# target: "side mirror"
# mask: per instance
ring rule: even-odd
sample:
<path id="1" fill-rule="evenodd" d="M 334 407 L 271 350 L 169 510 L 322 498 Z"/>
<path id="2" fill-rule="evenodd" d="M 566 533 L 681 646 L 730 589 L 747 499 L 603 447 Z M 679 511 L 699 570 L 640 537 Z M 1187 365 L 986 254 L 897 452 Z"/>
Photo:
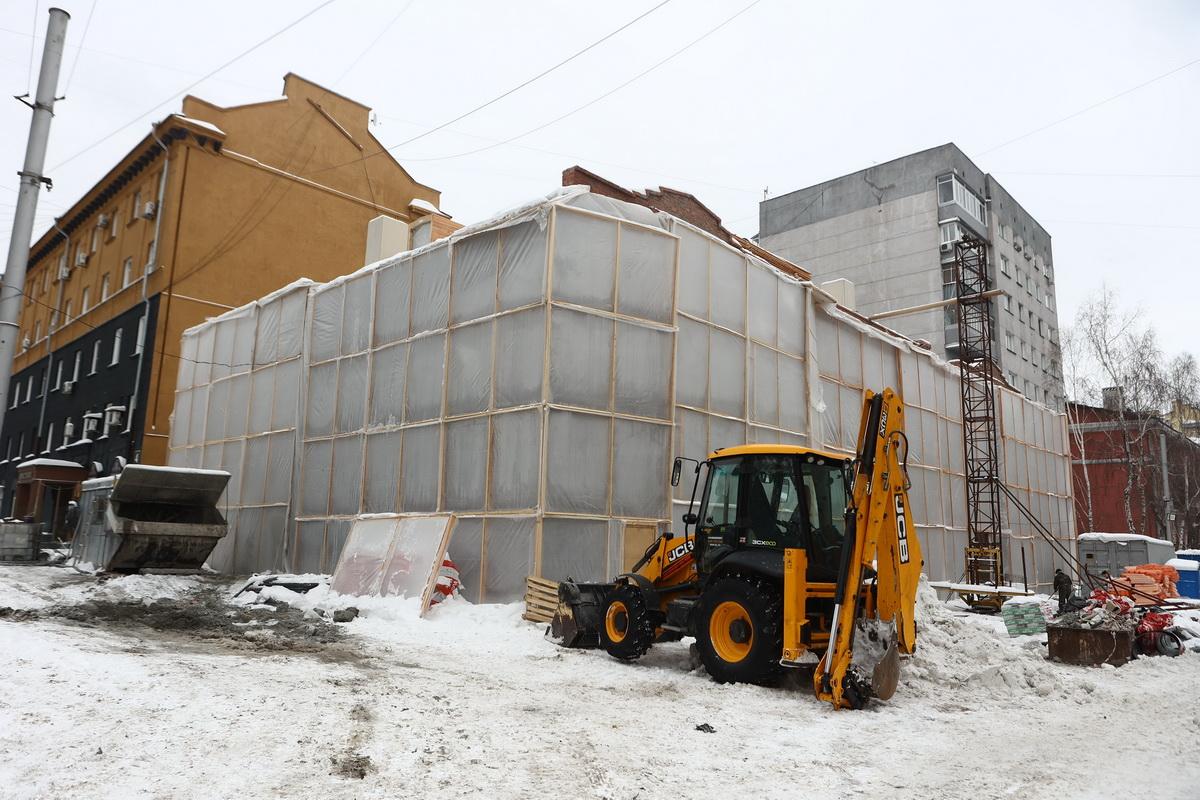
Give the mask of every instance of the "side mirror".
<path id="1" fill-rule="evenodd" d="M 684 514 L 682 518 L 682 522 L 687 526 L 693 526 L 697 524 L 699 518 L 694 512 L 689 512 Z"/>
<path id="2" fill-rule="evenodd" d="M 682 466 L 682 460 L 680 457 L 676 457 L 673 464 L 671 476 L 671 485 L 676 488 L 679 484 Z"/>

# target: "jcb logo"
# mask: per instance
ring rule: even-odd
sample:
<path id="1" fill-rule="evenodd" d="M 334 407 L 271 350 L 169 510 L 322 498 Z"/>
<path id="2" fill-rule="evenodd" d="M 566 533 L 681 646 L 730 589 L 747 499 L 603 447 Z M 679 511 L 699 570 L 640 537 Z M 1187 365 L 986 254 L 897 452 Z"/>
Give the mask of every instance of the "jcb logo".
<path id="1" fill-rule="evenodd" d="M 907 564 L 910 559 L 909 547 L 907 539 L 907 530 L 906 515 L 901 494 L 894 495 L 898 543 L 900 563 Z"/>
<path id="2" fill-rule="evenodd" d="M 694 539 L 687 539 L 685 542 L 677 546 L 668 552 L 667 557 L 668 564 L 672 563 L 691 552 L 694 548 Z"/>

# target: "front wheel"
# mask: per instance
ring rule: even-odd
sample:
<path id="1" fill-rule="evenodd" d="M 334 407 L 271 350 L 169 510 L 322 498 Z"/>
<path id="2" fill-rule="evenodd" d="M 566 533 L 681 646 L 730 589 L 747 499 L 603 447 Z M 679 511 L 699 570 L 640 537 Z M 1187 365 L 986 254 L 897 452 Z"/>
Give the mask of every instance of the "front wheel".
<path id="1" fill-rule="evenodd" d="M 656 625 L 642 592 L 636 585 L 620 584 L 613 589 L 609 596 L 600 628 L 600 641 L 605 650 L 615 658 L 626 661 L 635 660 L 645 654 L 654 642 Z"/>
<path id="2" fill-rule="evenodd" d="M 737 576 L 731 576 L 714 581 L 701 595 L 696 636 L 701 661 L 712 678 L 721 683 L 752 683 L 768 685 L 776 682 L 782 671 L 779 661 L 782 654 L 782 602 L 779 588 L 770 582 Z"/>

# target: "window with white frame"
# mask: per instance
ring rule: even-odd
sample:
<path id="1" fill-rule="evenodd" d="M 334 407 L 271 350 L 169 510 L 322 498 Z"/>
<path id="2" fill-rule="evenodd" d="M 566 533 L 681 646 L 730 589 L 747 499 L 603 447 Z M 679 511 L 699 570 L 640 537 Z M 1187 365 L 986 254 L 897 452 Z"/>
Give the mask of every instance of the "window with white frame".
<path id="1" fill-rule="evenodd" d="M 17 457 L 21 457 L 24 453 L 25 447 L 24 448 L 25 440 L 25 433 L 23 430 L 19 435 L 18 444 Z"/>
<path id="2" fill-rule="evenodd" d="M 128 287 L 134 280 L 134 269 L 132 257 L 128 257 L 124 260 L 123 267 L 122 288 Z"/>
<path id="3" fill-rule="evenodd" d="M 1015 353 L 1017 352 L 1015 336 L 1010 332 L 1005 331 L 1004 336 L 1006 349 L 1011 352 Z"/>
<path id="4" fill-rule="evenodd" d="M 90 307 L 90 287 L 84 287 L 82 291 L 81 302 L 81 314 L 86 314 Z"/>
<path id="5" fill-rule="evenodd" d="M 957 175 L 951 175 L 939 176 L 937 183 L 939 205 L 944 206 L 955 202 L 978 221 L 986 226 L 987 220 L 986 205 L 980 197 L 960 180 Z"/>
<path id="6" fill-rule="evenodd" d="M 35 323 L 33 340 L 36 342 L 42 338 L 41 333 L 41 320 L 37 320 Z"/>
<path id="7" fill-rule="evenodd" d="M 73 318 L 73 312 L 72 301 L 68 299 L 65 305 L 62 324 L 68 324 Z"/>
<path id="8" fill-rule="evenodd" d="M 119 206 L 115 206 L 109 213 L 110 222 L 108 227 L 109 235 L 109 241 L 116 238 L 119 225 Z"/>
<path id="9" fill-rule="evenodd" d="M 101 286 L 100 303 L 104 302 L 109 298 L 110 284 L 109 274 L 102 275 Z"/>
<path id="10" fill-rule="evenodd" d="M 1011 263 L 1008 257 L 1002 254 L 1000 257 L 1000 269 L 1002 274 L 1011 277 L 1012 274 L 1011 269 Z"/>
<path id="11" fill-rule="evenodd" d="M 1021 355 L 1024 360 L 1028 361 L 1030 357 L 1028 342 L 1024 339 L 1020 339 L 1020 347 Z"/>
<path id="12" fill-rule="evenodd" d="M 130 210 L 130 214 L 129 221 L 132 222 L 137 219 L 141 205 L 141 190 L 136 190 L 133 196 L 133 201 Z"/>
<path id="13" fill-rule="evenodd" d="M 54 433 L 55 428 L 53 423 L 49 423 L 44 441 L 45 445 L 43 453 L 49 453 L 53 445 Z"/>
<path id="14" fill-rule="evenodd" d="M 1025 276 L 1023 271 L 1019 267 L 1016 271 L 1016 282 L 1018 286 L 1025 287 Z"/>
<path id="15" fill-rule="evenodd" d="M 13 385 L 11 402 L 9 408 L 16 408 L 18 404 L 20 395 L 20 384 L 18 382 Z"/>
<path id="16" fill-rule="evenodd" d="M 57 391 L 61 388 L 64 370 L 64 361 L 60 359 L 57 364 L 57 366 L 53 390 Z"/>
<path id="17" fill-rule="evenodd" d="M 1015 372 L 1009 371 L 1007 376 L 1008 382 L 1012 387 L 1016 388 L 1019 384 L 1019 378 Z"/>
<path id="18" fill-rule="evenodd" d="M 30 375 L 27 381 L 25 393 L 24 402 L 26 403 L 30 402 L 32 394 L 32 389 L 34 380 L 34 376 Z"/>
<path id="19" fill-rule="evenodd" d="M 123 330 L 119 328 L 116 331 L 112 349 L 112 353 L 110 362 L 110 366 L 114 366 L 119 363 L 121 347 L 123 335 Z"/>
<path id="20" fill-rule="evenodd" d="M 961 228 L 956 221 L 945 222 L 940 224 L 941 244 L 950 244 L 959 240 L 962 238 Z"/>
<path id="21" fill-rule="evenodd" d="M 1011 314 L 1013 313 L 1011 296 L 1006 294 L 1001 296 L 1001 303 L 1004 310 Z"/>
<path id="22" fill-rule="evenodd" d="M 141 354 L 143 351 L 146 332 L 146 318 L 145 315 L 139 318 L 134 353 L 136 355 Z"/>
<path id="23" fill-rule="evenodd" d="M 98 227 L 94 227 L 92 231 L 90 243 L 90 252 L 94 254 L 98 250 L 100 239 L 100 233 L 101 229 Z"/>
<path id="24" fill-rule="evenodd" d="M 82 358 L 82 351 L 76 351 L 74 361 L 72 376 L 72 382 L 77 383 L 80 377 Z"/>
<path id="25" fill-rule="evenodd" d="M 93 375 L 97 373 L 102 349 L 102 341 L 98 338 L 94 343 L 90 370 L 89 375 Z"/>

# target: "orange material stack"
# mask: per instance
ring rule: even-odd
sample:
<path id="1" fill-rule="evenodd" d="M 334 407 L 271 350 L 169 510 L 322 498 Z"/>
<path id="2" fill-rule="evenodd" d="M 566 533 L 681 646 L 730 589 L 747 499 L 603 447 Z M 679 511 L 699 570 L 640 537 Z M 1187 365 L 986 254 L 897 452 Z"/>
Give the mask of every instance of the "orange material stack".
<path id="1" fill-rule="evenodd" d="M 1121 576 L 1114 579 L 1117 592 L 1131 597 L 1138 606 L 1154 605 L 1156 601 L 1180 596 L 1175 586 L 1179 579 L 1179 573 L 1172 567 L 1160 564 L 1146 564 L 1134 566 L 1125 567 Z"/>

